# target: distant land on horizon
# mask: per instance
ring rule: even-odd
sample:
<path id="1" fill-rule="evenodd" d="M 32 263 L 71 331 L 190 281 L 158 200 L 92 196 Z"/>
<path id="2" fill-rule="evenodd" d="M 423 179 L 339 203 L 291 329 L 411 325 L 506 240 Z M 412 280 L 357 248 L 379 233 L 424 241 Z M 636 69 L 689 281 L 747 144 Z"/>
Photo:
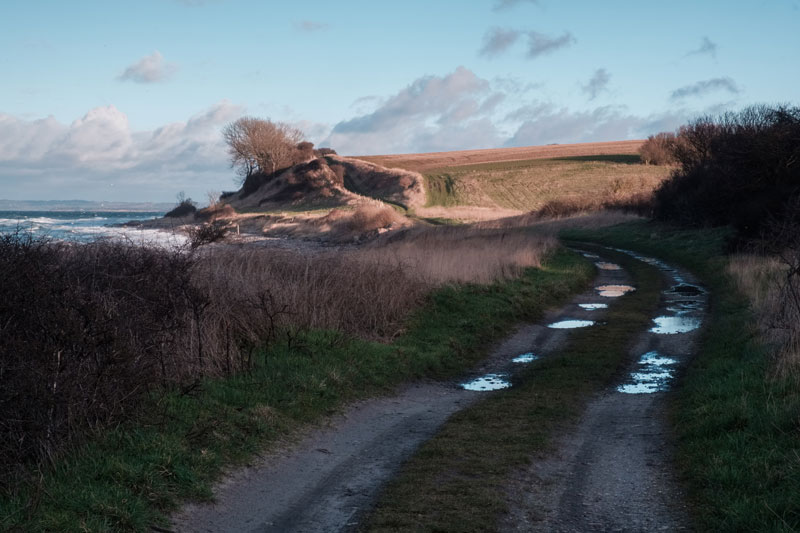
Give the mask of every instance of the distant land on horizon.
<path id="1" fill-rule="evenodd" d="M 131 202 L 109 201 L 67 200 L 49 200 L 45 201 L 25 200 L 14 200 L 0 199 L 0 211 L 103 211 L 107 212 L 118 211 L 143 212 L 163 212 L 168 211 L 174 207 L 176 203 L 154 202 Z"/>

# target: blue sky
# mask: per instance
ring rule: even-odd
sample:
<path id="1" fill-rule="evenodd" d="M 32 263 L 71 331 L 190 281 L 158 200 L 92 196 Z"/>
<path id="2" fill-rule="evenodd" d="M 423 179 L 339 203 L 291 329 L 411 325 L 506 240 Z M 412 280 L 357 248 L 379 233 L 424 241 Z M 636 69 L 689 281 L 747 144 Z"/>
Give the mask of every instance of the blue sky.
<path id="1" fill-rule="evenodd" d="M 235 188 L 219 132 L 226 123 L 244 114 L 289 122 L 303 129 L 311 140 L 346 154 L 395 153 L 628 139 L 672 129 L 698 115 L 739 108 L 754 103 L 798 103 L 800 35 L 800 8 L 796 0 L 669 2 L 538 0 L 408 0 L 402 3 L 358 1 L 292 3 L 240 0 L 158 0 L 133 2 L 5 0 L 0 13 L 0 198 L 22 199 L 171 200 L 179 190 L 199 200 L 209 191 Z"/>

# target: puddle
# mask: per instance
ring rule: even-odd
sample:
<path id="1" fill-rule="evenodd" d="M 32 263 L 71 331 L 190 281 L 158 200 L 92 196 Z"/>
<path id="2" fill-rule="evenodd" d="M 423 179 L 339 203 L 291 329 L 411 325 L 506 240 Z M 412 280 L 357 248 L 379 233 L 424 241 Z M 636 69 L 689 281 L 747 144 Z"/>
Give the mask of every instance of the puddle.
<path id="1" fill-rule="evenodd" d="M 600 296 L 605 297 L 618 297 L 622 296 L 627 293 L 635 290 L 635 288 L 629 285 L 603 285 L 595 288 L 598 292 Z"/>
<path id="2" fill-rule="evenodd" d="M 600 255 L 599 257 L 598 255 L 586 252 L 583 252 L 582 255 L 587 258 L 592 259 L 600 259 Z"/>
<path id="3" fill-rule="evenodd" d="M 511 360 L 514 363 L 529 363 L 533 361 L 538 359 L 539 357 L 530 352 L 519 355 Z"/>
<path id="4" fill-rule="evenodd" d="M 596 262 L 595 265 L 598 268 L 602 270 L 608 270 L 612 271 L 621 270 L 621 267 L 618 265 L 613 263 L 603 262 Z"/>
<path id="5" fill-rule="evenodd" d="M 581 303 L 583 304 L 578 304 L 580 308 L 590 311 L 602 309 L 606 309 L 609 305 L 602 303 Z"/>
<path id="6" fill-rule="evenodd" d="M 671 367 L 678 362 L 674 359 L 666 357 L 654 351 L 643 354 L 639 361 L 639 367 L 636 372 L 632 372 L 630 376 L 631 383 L 624 384 L 617 387 L 618 392 L 629 394 L 644 394 L 667 390 L 669 381 L 673 376 L 673 370 Z"/>
<path id="7" fill-rule="evenodd" d="M 689 332 L 699 328 L 701 322 L 699 318 L 690 316 L 662 316 L 652 319 L 657 324 L 648 331 L 659 334 L 676 334 Z"/>
<path id="8" fill-rule="evenodd" d="M 507 375 L 505 374 L 488 374 L 466 383 L 461 384 L 461 387 L 466 390 L 473 391 L 487 391 L 498 390 L 508 388 L 511 386 L 511 382 L 506 381 Z"/>
<path id="9" fill-rule="evenodd" d="M 548 325 L 549 328 L 558 329 L 569 329 L 586 327 L 591 326 L 595 324 L 595 322 L 590 320 L 581 320 L 571 319 L 569 320 L 564 320 L 552 323 Z"/>
<path id="10" fill-rule="evenodd" d="M 702 294 L 703 290 L 696 286 L 690 284 L 682 283 L 671 288 L 669 292 L 676 293 L 681 295 L 690 296 L 698 296 Z"/>

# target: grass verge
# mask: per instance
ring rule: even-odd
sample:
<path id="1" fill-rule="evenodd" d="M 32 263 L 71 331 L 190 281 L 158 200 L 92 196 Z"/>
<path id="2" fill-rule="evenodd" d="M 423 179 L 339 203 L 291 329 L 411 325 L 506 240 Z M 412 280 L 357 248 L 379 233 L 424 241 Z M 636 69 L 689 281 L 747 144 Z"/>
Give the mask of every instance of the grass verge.
<path id="1" fill-rule="evenodd" d="M 451 417 L 438 434 L 424 445 L 403 467 L 398 477 L 387 486 L 372 513 L 363 520 L 364 531 L 494 531 L 505 509 L 504 492 L 506 481 L 513 470 L 527 465 L 532 454 L 549 449 L 554 435 L 568 422 L 577 419 L 591 395 L 609 384 L 628 362 L 629 343 L 638 332 L 649 326 L 651 313 L 658 305 L 661 286 L 660 274 L 653 268 L 622 254 L 604 253 L 632 272 L 638 290 L 618 299 L 610 308 L 604 324 L 575 331 L 563 351 L 536 362 L 514 379 L 513 387 L 493 394 Z"/>
<path id="2" fill-rule="evenodd" d="M 464 371 L 485 355 L 485 347 L 520 321 L 536 319 L 547 307 L 556 305 L 586 285 L 592 274 L 587 261 L 562 249 L 552 254 L 541 269 L 527 269 L 519 279 L 486 285 L 451 286 L 433 292 L 425 305 L 409 319 L 406 332 L 392 344 L 368 342 L 329 331 L 313 331 L 296 335 L 258 355 L 261 361 L 252 372 L 218 380 L 205 379 L 193 386 L 154 397 L 141 419 L 105 432 L 81 447 L 70 451 L 42 473 L 37 482 L 0 493 L 0 529 L 17 531 L 143 531 L 154 525 L 166 525 L 166 514 L 186 498 L 209 499 L 212 483 L 226 466 L 243 464 L 266 446 L 303 425 L 318 419 L 353 399 L 385 393 L 399 383 L 419 376 L 448 377 Z"/>
<path id="3" fill-rule="evenodd" d="M 768 352 L 756 335 L 756 322 L 744 297 L 737 292 L 725 269 L 729 259 L 722 255 L 728 230 L 680 230 L 652 223 L 635 223 L 594 231 L 569 231 L 566 236 L 633 249 L 683 265 L 699 276 L 712 292 L 710 316 L 702 338 L 700 352 L 689 366 L 680 382 L 672 416 L 678 442 L 679 466 L 692 501 L 696 526 L 708 531 L 800 531 L 800 395 L 794 383 L 772 377 Z"/>

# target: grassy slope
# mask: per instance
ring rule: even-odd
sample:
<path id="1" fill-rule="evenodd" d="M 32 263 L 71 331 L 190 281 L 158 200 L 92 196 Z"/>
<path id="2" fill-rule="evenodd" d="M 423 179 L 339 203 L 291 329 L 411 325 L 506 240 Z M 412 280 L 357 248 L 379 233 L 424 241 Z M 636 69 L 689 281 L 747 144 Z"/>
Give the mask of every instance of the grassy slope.
<path id="1" fill-rule="evenodd" d="M 506 333 L 517 321 L 535 319 L 548 307 L 560 302 L 587 284 L 592 270 L 582 258 L 562 250 L 554 254 L 540 270 L 529 269 L 521 279 L 485 286 L 448 287 L 434 292 L 425 306 L 409 320 L 407 333 L 391 345 L 365 342 L 330 332 L 311 332 L 295 338 L 290 349 L 285 343 L 263 354 L 263 363 L 253 372 L 227 379 L 203 381 L 198 388 L 183 394 L 176 391 L 154 400 L 146 416 L 137 423 L 114 429 L 64 457 L 42 475 L 41 483 L 0 497 L 0 529 L 27 531 L 105 531 L 144 530 L 154 523 L 165 524 L 164 512 L 175 508 L 183 498 L 209 498 L 211 484 L 225 465 L 244 463 L 260 449 L 299 426 L 319 418 L 355 398 L 385 393 L 398 383 L 418 376 L 447 377 L 465 371 L 484 355 L 487 344 Z"/>
<path id="2" fill-rule="evenodd" d="M 465 532 L 494 531 L 505 509 L 504 486 L 507 478 L 514 469 L 524 466 L 533 454 L 547 450 L 555 433 L 567 423 L 577 418 L 590 397 L 609 383 L 626 364 L 630 339 L 650 324 L 651 312 L 658 306 L 661 284 L 660 275 L 655 269 L 622 254 L 614 257 L 633 274 L 638 290 L 614 301 L 602 325 L 575 331 L 563 351 L 533 363 L 516 380 L 512 388 L 494 393 L 451 418 L 434 438 L 423 445 L 415 456 L 405 464 L 400 474 L 384 491 L 372 514 L 366 520 L 363 529 L 370 531 L 442 531 Z"/>
<path id="3" fill-rule="evenodd" d="M 770 379 L 768 354 L 755 335 L 755 324 L 744 297 L 737 293 L 732 282 L 725 274 L 726 259 L 722 254 L 726 230 L 684 231 L 648 223 L 639 223 L 591 232 L 571 232 L 569 236 L 631 248 L 681 264 L 693 271 L 712 289 L 710 320 L 704 332 L 700 352 L 691 364 L 680 382 L 678 398 L 674 406 L 673 419 L 678 438 L 680 466 L 694 505 L 697 525 L 709 531 L 800 531 L 800 396 L 795 383 Z"/>
<path id="4" fill-rule="evenodd" d="M 532 210 L 540 208 L 549 201 L 586 201 L 601 197 L 609 199 L 653 190 L 669 173 L 668 167 L 640 165 L 638 155 L 603 155 L 549 159 L 540 159 L 471 165 L 433 169 L 425 172 L 427 199 L 427 206 L 444 206 L 467 205 L 497 207 L 524 210 Z"/>

